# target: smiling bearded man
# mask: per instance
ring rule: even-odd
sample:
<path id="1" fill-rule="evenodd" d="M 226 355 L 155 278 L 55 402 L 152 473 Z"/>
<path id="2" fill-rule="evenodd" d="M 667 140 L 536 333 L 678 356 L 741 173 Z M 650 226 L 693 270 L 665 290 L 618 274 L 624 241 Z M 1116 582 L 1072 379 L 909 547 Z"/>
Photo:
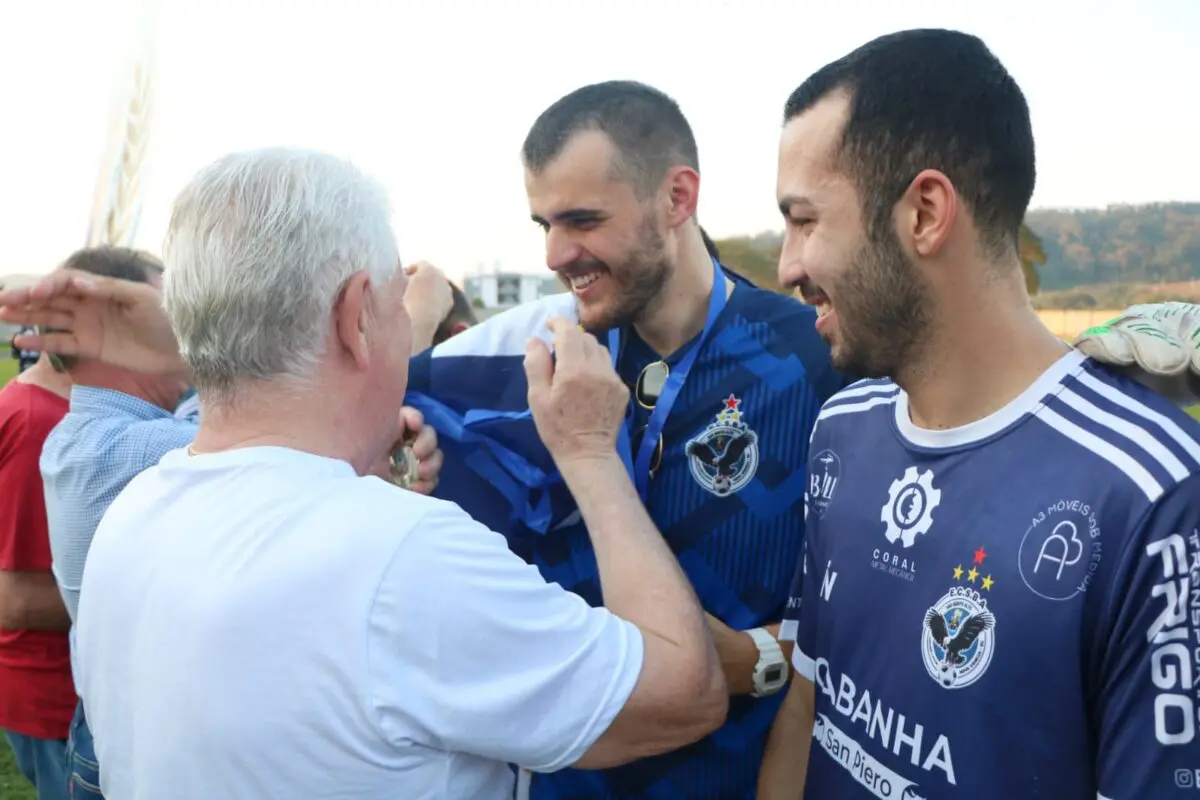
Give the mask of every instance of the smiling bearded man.
<path id="1" fill-rule="evenodd" d="M 709 253 L 695 217 L 700 185 L 696 141 L 678 106 L 655 88 L 619 80 L 580 88 L 555 102 L 533 124 L 522 151 L 531 217 L 544 230 L 547 266 L 572 290 L 502 313 L 413 361 L 408 402 L 421 409 L 440 434 L 446 460 L 438 493 L 507 536 L 510 546 L 552 580 L 597 606 L 602 602 L 595 555 L 570 494 L 557 476 L 529 420 L 521 365 L 526 339 L 542 329 L 548 315 L 568 314 L 603 342 L 632 395 L 622 449 L 642 498 L 693 584 L 710 620 L 732 695 L 727 725 L 691 747 L 613 769 L 522 776 L 534 800 L 659 796 L 722 800 L 751 799 L 767 733 L 788 676 L 786 656 L 775 637 L 803 534 L 803 503 L 808 434 L 820 404 L 844 384 L 814 328 L 815 312 L 789 297 L 755 287 L 730 273 Z"/>

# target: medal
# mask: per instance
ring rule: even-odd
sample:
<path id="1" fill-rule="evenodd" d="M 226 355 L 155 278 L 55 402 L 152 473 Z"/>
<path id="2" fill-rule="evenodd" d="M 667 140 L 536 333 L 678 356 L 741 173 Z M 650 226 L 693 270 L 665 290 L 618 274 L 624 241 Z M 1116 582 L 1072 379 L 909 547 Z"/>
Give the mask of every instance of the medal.
<path id="1" fill-rule="evenodd" d="M 392 453 L 389 460 L 390 472 L 389 476 L 392 483 L 404 489 L 409 489 L 419 481 L 419 462 L 412 449 L 411 445 L 405 444 Z"/>

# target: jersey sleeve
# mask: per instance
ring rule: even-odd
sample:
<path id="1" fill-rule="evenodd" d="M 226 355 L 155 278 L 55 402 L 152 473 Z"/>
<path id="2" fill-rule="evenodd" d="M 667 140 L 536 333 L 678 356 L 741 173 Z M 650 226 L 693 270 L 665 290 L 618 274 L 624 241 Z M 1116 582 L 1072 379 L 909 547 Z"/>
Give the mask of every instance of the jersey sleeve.
<path id="1" fill-rule="evenodd" d="M 806 534 L 799 563 L 793 580 L 779 637 L 781 641 L 791 641 L 795 643 L 792 653 L 792 665 L 797 674 L 812 682 L 814 674 L 816 626 L 814 617 L 817 611 L 817 600 L 812 553 L 812 539 Z"/>
<path id="2" fill-rule="evenodd" d="M 44 490 L 39 469 L 39 462 L 42 440 L 25 426 L 26 430 L 12 430 L 2 437 L 8 445 L 0 456 L 0 521 L 0 571 L 42 571 L 51 569 L 51 556 L 45 507 Z M 21 420 L 28 420 L 28 416 L 9 418 L 9 425 L 23 424 Z"/>
<path id="3" fill-rule="evenodd" d="M 1197 709 L 1200 705 L 1200 476 L 1191 476 L 1158 501 L 1146 517 L 1116 575 L 1108 608 L 1110 637 L 1102 668 L 1097 766 L 1101 800 L 1133 800 L 1195 796 L 1200 780 L 1200 744 Z"/>
<path id="4" fill-rule="evenodd" d="M 799 675 L 811 681 L 814 677 L 815 663 L 817 592 L 814 552 L 818 536 L 819 520 L 818 515 L 810 514 L 812 499 L 807 489 L 804 495 L 804 531 L 800 557 L 794 574 L 780 631 L 779 640 L 795 642 L 792 654 L 792 666 Z M 808 453 L 812 453 L 819 427 L 819 422 L 810 433 Z M 806 478 L 806 486 L 812 486 L 811 468 Z"/>
<path id="5" fill-rule="evenodd" d="M 591 608 L 581 598 L 543 580 L 538 571 L 511 553 L 503 539 L 448 503 L 425 516 L 400 547 L 383 580 L 370 622 L 371 681 L 376 709 L 385 735 L 393 742 L 418 741 L 434 747 L 511 763 L 539 772 L 554 772 L 576 762 L 608 728 L 628 699 L 640 677 L 644 643 L 639 629 L 603 608 Z"/>

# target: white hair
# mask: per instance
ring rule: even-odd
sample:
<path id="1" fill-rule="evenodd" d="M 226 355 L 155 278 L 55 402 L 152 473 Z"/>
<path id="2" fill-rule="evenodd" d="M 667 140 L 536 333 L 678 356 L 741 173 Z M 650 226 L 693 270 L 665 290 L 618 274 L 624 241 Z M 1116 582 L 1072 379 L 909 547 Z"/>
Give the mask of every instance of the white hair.
<path id="1" fill-rule="evenodd" d="M 356 272 L 365 271 L 376 286 L 395 278 L 399 261 L 386 190 L 347 161 L 321 152 L 284 148 L 272 148 L 228 155 L 200 171 L 176 198 L 164 246 L 164 302 L 184 361 L 192 368 L 196 387 L 205 397 L 218 401 L 246 381 L 281 380 L 304 384 L 314 375 L 324 349 L 331 311 L 345 282 Z"/>

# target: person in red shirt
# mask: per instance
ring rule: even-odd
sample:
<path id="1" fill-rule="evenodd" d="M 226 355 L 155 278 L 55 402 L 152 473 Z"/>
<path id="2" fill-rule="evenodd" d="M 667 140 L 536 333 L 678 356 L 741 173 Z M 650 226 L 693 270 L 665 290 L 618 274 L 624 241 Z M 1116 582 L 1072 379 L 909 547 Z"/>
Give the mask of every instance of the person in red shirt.
<path id="1" fill-rule="evenodd" d="M 66 760 L 66 738 L 77 700 L 72 680 L 68 634 L 70 620 L 51 572 L 51 555 L 39 459 L 46 437 L 67 411 L 71 379 L 55 371 L 45 355 L 0 390 L 0 726 L 12 747 L 18 767 L 36 788 L 38 800 L 66 800 L 69 769 Z"/>

